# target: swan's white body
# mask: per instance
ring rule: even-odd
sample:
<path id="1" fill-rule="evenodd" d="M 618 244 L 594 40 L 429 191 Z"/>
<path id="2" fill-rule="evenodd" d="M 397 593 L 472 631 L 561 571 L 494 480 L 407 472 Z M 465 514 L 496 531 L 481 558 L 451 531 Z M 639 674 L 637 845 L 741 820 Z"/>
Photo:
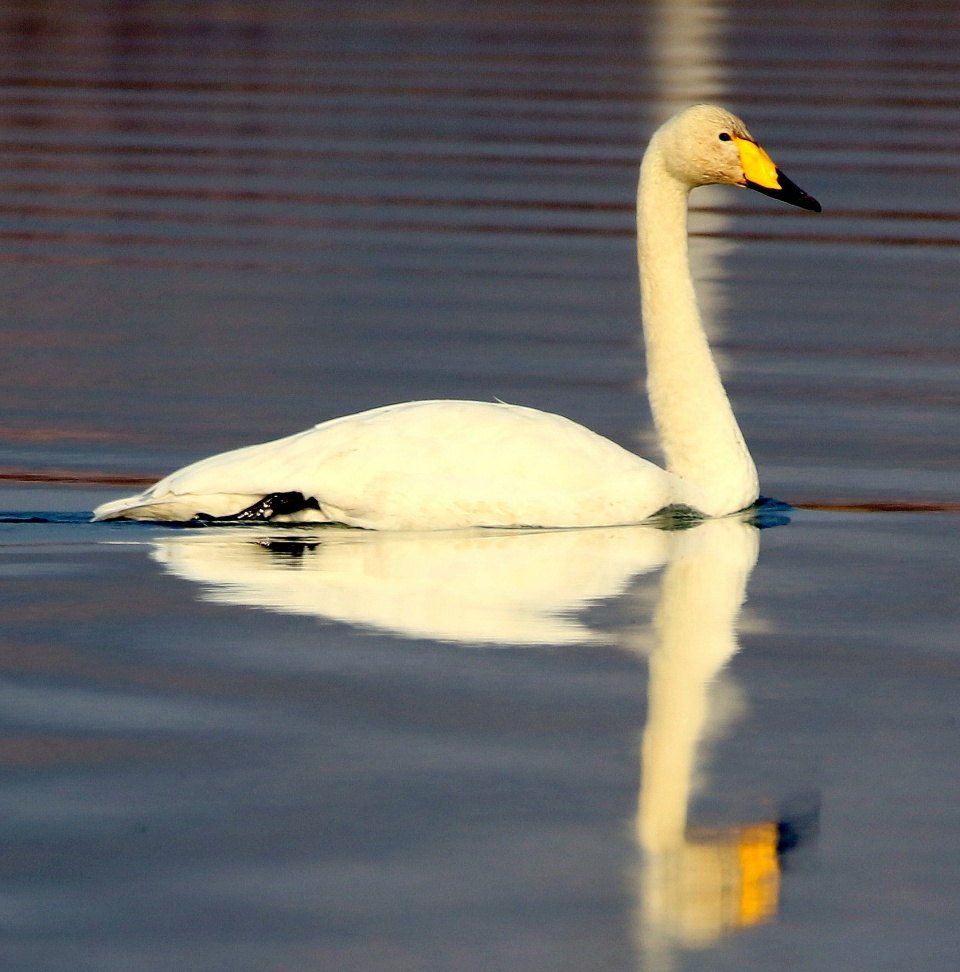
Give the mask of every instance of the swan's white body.
<path id="1" fill-rule="evenodd" d="M 153 520 L 188 520 L 201 511 L 214 517 L 229 516 L 275 491 L 296 491 L 316 498 L 320 507 L 291 515 L 298 521 L 332 522 L 375 529 L 442 529 L 469 526 L 575 526 L 639 522 L 673 501 L 684 485 L 664 471 L 568 419 L 523 407 L 465 401 L 423 401 L 390 406 L 333 420 L 287 438 L 214 456 L 177 471 L 139 496 L 99 507 L 97 517 L 125 516 Z"/>
<path id="2" fill-rule="evenodd" d="M 758 496 L 758 476 L 723 388 L 701 324 L 687 257 L 687 195 L 694 186 L 717 182 L 752 186 L 774 196 L 795 190 L 800 196 L 786 199 L 809 208 L 819 207 L 783 177 L 734 116 L 713 106 L 696 106 L 675 117 L 655 133 L 642 162 L 638 198 L 638 248 L 650 401 L 667 463 L 666 471 L 561 416 L 512 405 L 463 401 L 426 401 L 389 406 L 330 421 L 290 437 L 213 456 L 179 470 L 138 495 L 101 505 L 94 519 L 189 520 L 197 516 L 230 517 L 274 493 L 301 493 L 312 504 L 276 519 L 337 523 L 373 529 L 444 529 L 474 526 L 580 527 L 636 523 L 673 504 L 689 506 L 708 516 L 721 516 L 748 507 Z"/>

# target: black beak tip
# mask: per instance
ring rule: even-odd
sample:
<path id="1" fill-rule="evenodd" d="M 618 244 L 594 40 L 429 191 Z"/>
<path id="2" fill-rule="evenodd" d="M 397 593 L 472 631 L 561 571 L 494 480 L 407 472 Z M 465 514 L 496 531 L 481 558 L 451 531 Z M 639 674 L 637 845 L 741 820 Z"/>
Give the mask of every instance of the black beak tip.
<path id="1" fill-rule="evenodd" d="M 784 175 L 778 168 L 777 173 L 780 189 L 772 189 L 747 181 L 747 187 L 771 197 L 812 212 L 821 212 L 822 208 L 819 202 L 813 197 L 809 195 Z"/>

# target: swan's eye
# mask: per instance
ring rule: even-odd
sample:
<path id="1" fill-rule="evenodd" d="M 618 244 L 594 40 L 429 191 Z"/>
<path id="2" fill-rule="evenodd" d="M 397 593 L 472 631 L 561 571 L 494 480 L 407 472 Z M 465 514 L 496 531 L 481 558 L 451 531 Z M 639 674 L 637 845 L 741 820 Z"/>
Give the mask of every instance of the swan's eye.
<path id="1" fill-rule="evenodd" d="M 724 141 L 730 141 L 731 139 L 730 134 L 724 132 L 719 134 L 719 140 Z"/>

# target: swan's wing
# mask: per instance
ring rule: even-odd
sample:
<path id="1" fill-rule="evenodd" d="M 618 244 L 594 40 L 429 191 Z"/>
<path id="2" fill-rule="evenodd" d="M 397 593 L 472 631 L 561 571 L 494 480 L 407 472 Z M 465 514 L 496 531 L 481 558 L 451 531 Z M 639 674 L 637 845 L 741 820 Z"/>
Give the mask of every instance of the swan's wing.
<path id="1" fill-rule="evenodd" d="M 310 511 L 313 519 L 376 529 L 451 528 L 465 526 L 578 526 L 638 522 L 672 502 L 683 502 L 681 483 L 669 474 L 566 418 L 526 408 L 492 403 L 441 401 L 390 406 L 327 422 L 287 438 L 214 456 L 175 472 L 140 495 L 99 507 L 96 518 L 189 519 L 198 512 L 219 516 L 235 513 L 270 493 L 294 491 L 315 499 L 321 509 Z"/>

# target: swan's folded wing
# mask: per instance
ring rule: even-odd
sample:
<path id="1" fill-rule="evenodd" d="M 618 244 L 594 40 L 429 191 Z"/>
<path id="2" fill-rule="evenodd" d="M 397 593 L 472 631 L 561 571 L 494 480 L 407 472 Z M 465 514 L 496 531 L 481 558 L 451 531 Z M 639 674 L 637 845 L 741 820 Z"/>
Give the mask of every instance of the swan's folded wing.
<path id="1" fill-rule="evenodd" d="M 161 516 L 165 519 L 188 519 L 198 511 L 217 516 L 236 512 L 270 493 L 296 491 L 316 500 L 319 507 L 309 518 L 377 529 L 432 529 L 466 526 L 579 526 L 639 522 L 672 502 L 684 502 L 681 483 L 664 471 L 566 418 L 522 407 L 488 403 L 441 401 L 391 406 L 324 423 L 295 436 L 214 456 L 179 470 L 138 496 L 99 507 L 96 518 L 143 517 L 144 510 L 182 514 L 197 506 L 191 515 Z"/>

